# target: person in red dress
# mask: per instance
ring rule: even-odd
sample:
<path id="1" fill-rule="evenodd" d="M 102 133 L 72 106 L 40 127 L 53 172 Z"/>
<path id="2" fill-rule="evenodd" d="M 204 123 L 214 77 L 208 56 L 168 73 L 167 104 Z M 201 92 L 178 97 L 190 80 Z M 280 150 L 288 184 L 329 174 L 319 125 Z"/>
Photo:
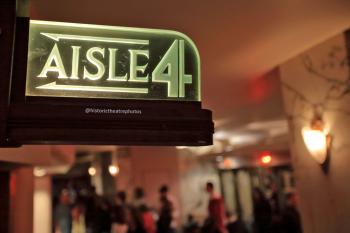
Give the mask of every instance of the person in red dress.
<path id="1" fill-rule="evenodd" d="M 207 182 L 206 186 L 206 190 L 209 194 L 210 195 L 209 199 L 208 210 L 209 217 L 208 215 L 207 223 L 211 225 L 212 232 L 216 232 L 225 233 L 227 232 L 225 227 L 226 221 L 226 215 L 225 211 L 224 202 L 221 196 L 214 191 L 214 187 L 213 183 L 209 182 Z"/>

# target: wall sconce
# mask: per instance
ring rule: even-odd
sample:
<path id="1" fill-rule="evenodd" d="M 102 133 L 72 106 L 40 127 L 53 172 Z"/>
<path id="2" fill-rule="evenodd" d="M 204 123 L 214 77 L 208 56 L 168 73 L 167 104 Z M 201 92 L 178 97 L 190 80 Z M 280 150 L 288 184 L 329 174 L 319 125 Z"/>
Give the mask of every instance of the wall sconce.
<path id="1" fill-rule="evenodd" d="M 310 127 L 304 127 L 302 130 L 302 134 L 304 142 L 311 155 L 319 164 L 323 164 L 326 162 L 327 158 L 329 155 L 329 150 L 331 142 L 332 139 L 330 135 L 324 132 L 324 124 L 321 118 L 319 117 L 315 117 L 312 121 Z"/>

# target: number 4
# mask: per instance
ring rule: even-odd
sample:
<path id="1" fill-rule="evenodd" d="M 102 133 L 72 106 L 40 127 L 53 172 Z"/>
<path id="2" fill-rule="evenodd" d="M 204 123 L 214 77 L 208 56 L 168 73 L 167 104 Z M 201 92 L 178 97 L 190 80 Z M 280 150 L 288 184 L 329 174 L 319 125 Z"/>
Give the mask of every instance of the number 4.
<path id="1" fill-rule="evenodd" d="M 184 40 L 175 40 L 166 53 L 162 59 L 152 73 L 152 82 L 167 83 L 168 87 L 168 97 L 185 97 L 185 84 L 192 84 L 192 75 L 185 74 L 185 67 Z"/>

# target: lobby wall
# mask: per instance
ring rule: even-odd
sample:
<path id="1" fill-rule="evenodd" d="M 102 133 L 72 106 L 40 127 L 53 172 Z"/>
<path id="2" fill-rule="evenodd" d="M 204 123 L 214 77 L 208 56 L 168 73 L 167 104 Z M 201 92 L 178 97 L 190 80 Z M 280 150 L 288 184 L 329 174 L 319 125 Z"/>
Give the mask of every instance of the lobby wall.
<path id="1" fill-rule="evenodd" d="M 216 167 L 210 162 L 192 154 L 189 151 L 183 150 L 178 151 L 180 175 L 179 177 L 180 185 L 180 202 L 182 210 L 182 222 L 186 222 L 187 216 L 190 214 L 194 216 L 196 220 L 202 223 L 207 216 L 208 212 L 208 206 L 209 196 L 206 191 L 206 183 L 209 181 L 214 184 L 214 188 L 217 193 L 221 193 L 221 186 L 218 171 Z"/>
<path id="2" fill-rule="evenodd" d="M 146 195 L 146 201 L 152 206 L 158 206 L 159 202 L 159 195 L 158 191 L 160 186 L 164 184 L 168 185 L 171 191 L 171 193 L 177 200 L 179 196 L 178 163 L 178 158 L 176 154 L 176 148 L 168 147 L 130 147 L 121 152 L 120 150 L 118 153 L 118 163 L 120 168 L 120 172 L 118 176 L 116 185 L 118 191 L 123 190 L 129 194 L 129 202 L 132 198 L 131 196 L 135 187 L 140 187 L 144 188 Z"/>
<path id="3" fill-rule="evenodd" d="M 328 233 L 332 232 L 343 233 L 350 232 L 350 187 L 348 183 L 350 179 L 350 159 L 349 155 L 350 147 L 350 93 L 349 50 L 347 45 L 350 41 L 346 39 L 346 33 L 334 37 L 288 61 L 280 66 L 280 72 L 285 110 L 288 119 L 290 132 L 290 145 L 293 166 L 295 170 L 295 176 L 304 233 Z M 321 116 L 325 126 L 325 132 L 331 134 L 333 138 L 328 166 L 322 168 L 311 156 L 304 143 L 302 135 L 302 129 L 310 124 L 315 115 Z"/>

